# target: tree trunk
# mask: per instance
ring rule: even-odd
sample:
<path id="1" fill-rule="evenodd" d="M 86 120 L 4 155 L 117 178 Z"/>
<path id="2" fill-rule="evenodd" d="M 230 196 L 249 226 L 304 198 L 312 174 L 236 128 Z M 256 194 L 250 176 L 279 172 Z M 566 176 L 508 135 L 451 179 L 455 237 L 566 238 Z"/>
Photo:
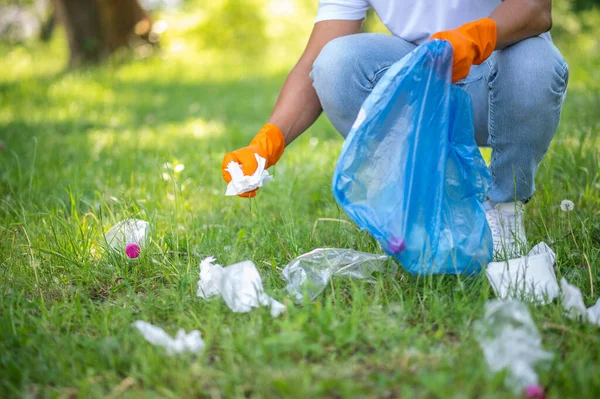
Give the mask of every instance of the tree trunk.
<path id="1" fill-rule="evenodd" d="M 69 66 L 72 68 L 99 63 L 120 47 L 126 46 L 132 43 L 132 39 L 139 38 L 147 38 L 151 25 L 150 18 L 136 0 L 54 0 L 56 10 L 65 26 L 70 50 L 70 57 Z"/>
<path id="2" fill-rule="evenodd" d="M 70 57 L 69 66 L 72 68 L 90 64 L 98 63 L 108 55 L 108 49 L 101 24 L 99 7 L 96 0 L 55 0 L 55 6 L 65 27 L 70 50 Z"/>
<path id="3" fill-rule="evenodd" d="M 106 39 L 108 48 L 111 53 L 117 49 L 131 44 L 132 40 L 137 40 L 141 39 L 147 41 L 151 26 L 151 22 L 148 15 L 139 4 L 137 0 L 99 0 L 102 6 L 102 17 L 104 22 Z"/>
<path id="4" fill-rule="evenodd" d="M 40 33 L 40 40 L 44 42 L 48 42 L 51 38 L 54 32 L 56 25 L 56 13 L 54 9 L 50 15 L 45 18 L 42 22 Z"/>

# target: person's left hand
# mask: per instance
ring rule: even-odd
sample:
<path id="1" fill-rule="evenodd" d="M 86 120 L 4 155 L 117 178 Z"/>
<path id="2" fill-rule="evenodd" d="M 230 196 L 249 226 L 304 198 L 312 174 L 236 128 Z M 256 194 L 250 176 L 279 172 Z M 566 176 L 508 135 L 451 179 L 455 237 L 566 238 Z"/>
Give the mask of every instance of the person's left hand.
<path id="1" fill-rule="evenodd" d="M 497 35 L 496 23 L 491 18 L 484 18 L 465 24 L 456 29 L 439 32 L 431 36 L 430 40 L 438 39 L 449 41 L 453 49 L 453 58 L 452 81 L 454 83 L 464 78 L 468 75 L 472 65 L 478 65 L 485 61 L 492 53 L 496 47 Z"/>

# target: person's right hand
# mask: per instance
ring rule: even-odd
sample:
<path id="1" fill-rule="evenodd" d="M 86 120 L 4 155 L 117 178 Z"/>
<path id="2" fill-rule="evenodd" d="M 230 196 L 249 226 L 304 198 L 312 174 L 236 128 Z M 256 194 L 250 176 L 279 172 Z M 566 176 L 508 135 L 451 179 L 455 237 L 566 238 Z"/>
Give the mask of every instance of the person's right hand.
<path id="1" fill-rule="evenodd" d="M 255 156 L 257 154 L 266 160 L 265 168 L 271 167 L 279 160 L 283 153 L 285 148 L 285 140 L 283 135 L 278 127 L 272 124 L 266 124 L 253 139 L 248 146 L 229 153 L 225 154 L 222 164 L 222 176 L 228 184 L 231 180 L 231 176 L 226 170 L 229 163 L 233 161 L 240 164 L 244 175 L 252 175 L 256 170 L 258 166 Z M 239 195 L 240 197 L 251 198 L 255 196 L 258 189 L 245 193 Z"/>

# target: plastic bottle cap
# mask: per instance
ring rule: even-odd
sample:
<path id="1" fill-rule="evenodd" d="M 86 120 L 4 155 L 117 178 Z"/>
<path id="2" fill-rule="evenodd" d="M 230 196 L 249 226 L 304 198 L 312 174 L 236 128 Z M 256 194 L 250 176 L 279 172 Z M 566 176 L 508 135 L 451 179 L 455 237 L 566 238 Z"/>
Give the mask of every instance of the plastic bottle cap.
<path id="1" fill-rule="evenodd" d="M 138 258 L 141 252 L 141 250 L 140 246 L 136 243 L 131 243 L 126 246 L 126 255 L 130 258 Z"/>
<path id="2" fill-rule="evenodd" d="M 406 244 L 404 239 L 395 237 L 390 240 L 388 247 L 388 250 L 392 253 L 396 254 L 401 252 L 405 250 L 406 248 Z"/>
<path id="3" fill-rule="evenodd" d="M 542 386 L 538 385 L 531 385 L 527 387 L 526 387 L 524 391 L 524 393 L 527 398 L 538 399 L 545 399 L 545 394 L 544 389 Z"/>

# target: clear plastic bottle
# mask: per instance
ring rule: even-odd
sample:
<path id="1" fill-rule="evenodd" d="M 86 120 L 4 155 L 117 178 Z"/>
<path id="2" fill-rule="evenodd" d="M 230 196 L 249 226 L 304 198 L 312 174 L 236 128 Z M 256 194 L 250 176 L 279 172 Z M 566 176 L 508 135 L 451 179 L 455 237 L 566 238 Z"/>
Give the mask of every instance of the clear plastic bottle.
<path id="1" fill-rule="evenodd" d="M 150 226 L 148 222 L 137 219 L 127 219 L 116 224 L 105 234 L 106 242 L 108 243 L 109 247 L 118 252 L 123 253 L 123 251 L 128 258 L 138 258 L 146 242 Z"/>
<path id="2" fill-rule="evenodd" d="M 282 277 L 288 284 L 286 289 L 298 302 L 302 302 L 304 291 L 308 293 L 312 301 L 328 286 L 331 277 L 348 277 L 373 281 L 372 272 L 386 272 L 395 273 L 396 265 L 388 262 L 388 256 L 361 252 L 350 249 L 326 248 L 319 248 L 298 257 L 288 264 L 282 271 Z M 396 241 L 397 251 L 401 250 L 402 241 Z"/>

